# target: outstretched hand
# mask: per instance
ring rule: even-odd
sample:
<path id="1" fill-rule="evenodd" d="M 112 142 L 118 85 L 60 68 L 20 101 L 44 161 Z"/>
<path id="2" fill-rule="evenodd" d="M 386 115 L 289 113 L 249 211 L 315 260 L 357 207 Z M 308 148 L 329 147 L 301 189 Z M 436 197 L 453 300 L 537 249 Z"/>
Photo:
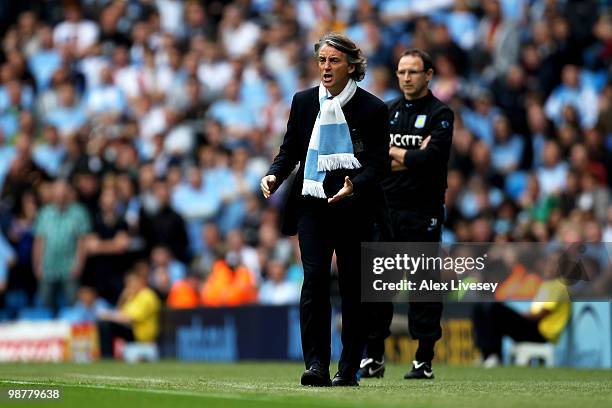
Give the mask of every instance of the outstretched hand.
<path id="1" fill-rule="evenodd" d="M 344 185 L 334 196 L 328 199 L 328 203 L 333 203 L 337 202 L 353 193 L 353 184 L 347 175 L 346 177 L 345 175 Z"/>

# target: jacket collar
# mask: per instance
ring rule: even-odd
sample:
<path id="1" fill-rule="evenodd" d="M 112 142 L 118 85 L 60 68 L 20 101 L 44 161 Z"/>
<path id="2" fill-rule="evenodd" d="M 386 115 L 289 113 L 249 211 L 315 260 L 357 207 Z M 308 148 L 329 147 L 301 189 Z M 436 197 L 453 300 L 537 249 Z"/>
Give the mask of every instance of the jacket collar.
<path id="1" fill-rule="evenodd" d="M 421 106 L 429 102 L 433 97 L 432 91 L 428 89 L 428 91 L 426 95 L 422 97 L 417 99 L 413 99 L 409 100 L 404 97 L 403 98 L 403 107 L 406 108 L 412 108 Z"/>

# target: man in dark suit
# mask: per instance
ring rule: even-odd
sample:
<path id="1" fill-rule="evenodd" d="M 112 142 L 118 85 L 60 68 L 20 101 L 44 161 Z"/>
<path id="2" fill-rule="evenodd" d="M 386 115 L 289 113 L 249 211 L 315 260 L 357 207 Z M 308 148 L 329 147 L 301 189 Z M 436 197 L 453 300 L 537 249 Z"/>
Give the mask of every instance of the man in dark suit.
<path id="1" fill-rule="evenodd" d="M 355 85 L 365 76 L 366 61 L 360 49 L 345 35 L 333 33 L 324 36 L 315 47 L 321 81 L 319 86 L 297 93 L 293 99 L 285 137 L 278 154 L 261 184 L 262 193 L 267 199 L 288 176 L 299 162 L 300 166 L 291 188 L 283 214 L 282 232 L 289 235 L 298 234 L 304 273 L 300 304 L 301 336 L 306 369 L 301 378 L 302 385 L 321 386 L 357 386 L 357 374 L 365 340 L 365 333 L 359 320 L 363 317 L 360 296 L 360 254 L 361 242 L 372 241 L 376 210 L 384 202 L 380 182 L 390 169 L 390 159 L 388 155 L 388 111 L 384 102 Z M 334 250 L 337 258 L 339 288 L 342 302 L 342 350 L 337 373 L 331 382 L 329 374 L 331 332 L 330 269 Z"/>

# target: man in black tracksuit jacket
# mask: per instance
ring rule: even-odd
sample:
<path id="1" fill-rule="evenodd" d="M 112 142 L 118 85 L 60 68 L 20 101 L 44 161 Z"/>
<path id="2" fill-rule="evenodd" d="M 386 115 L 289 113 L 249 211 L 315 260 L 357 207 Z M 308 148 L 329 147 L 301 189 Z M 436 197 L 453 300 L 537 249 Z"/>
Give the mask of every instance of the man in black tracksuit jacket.
<path id="1" fill-rule="evenodd" d="M 450 108 L 433 96 L 428 86 L 433 74 L 432 60 L 427 53 L 417 49 L 404 52 L 398 64 L 397 74 L 399 85 L 404 95 L 387 103 L 389 108 L 390 140 L 389 154 L 392 160 L 392 172 L 383 182 L 393 237 L 382 237 L 397 242 L 439 242 L 441 238 L 441 229 L 444 218 L 444 198 L 447 185 L 447 166 L 451 145 L 454 115 Z M 441 337 L 440 319 L 442 311 L 442 302 L 410 302 L 409 317 L 409 329 L 411 336 L 419 342 L 412 370 L 405 375 L 406 379 L 433 379 L 431 364 L 435 342 Z M 389 329 L 393 314 L 393 305 L 389 303 L 372 303 L 368 341 L 365 358 L 361 362 L 361 377 L 381 377 L 384 373 L 384 339 L 390 334 Z"/>

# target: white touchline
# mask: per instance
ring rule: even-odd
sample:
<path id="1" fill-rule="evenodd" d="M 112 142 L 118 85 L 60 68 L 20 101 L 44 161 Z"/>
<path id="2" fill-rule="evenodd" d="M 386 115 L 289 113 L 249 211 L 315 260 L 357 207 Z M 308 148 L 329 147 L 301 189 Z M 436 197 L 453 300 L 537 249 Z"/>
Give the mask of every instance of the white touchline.
<path id="1" fill-rule="evenodd" d="M 159 378 L 139 377 L 120 376 L 100 375 L 95 374 L 73 373 L 66 373 L 65 375 L 72 377 L 104 380 L 117 381 L 125 381 L 144 382 L 161 383 L 168 382 L 168 380 Z"/>

